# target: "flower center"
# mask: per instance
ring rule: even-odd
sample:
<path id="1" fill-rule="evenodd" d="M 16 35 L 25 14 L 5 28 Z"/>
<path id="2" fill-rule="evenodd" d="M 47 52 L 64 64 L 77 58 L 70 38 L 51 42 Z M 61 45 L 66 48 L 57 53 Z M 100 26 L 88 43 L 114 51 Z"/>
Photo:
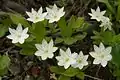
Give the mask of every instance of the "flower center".
<path id="1" fill-rule="evenodd" d="M 104 57 L 103 53 L 101 56 L 100 54 L 100 58 L 103 59 Z"/>
<path id="2" fill-rule="evenodd" d="M 19 38 L 22 36 L 20 35 L 22 34 L 18 33 L 15 35 Z"/>
<path id="3" fill-rule="evenodd" d="M 55 18 L 57 18 L 56 14 L 54 17 Z"/>
<path id="4" fill-rule="evenodd" d="M 45 50 L 45 53 L 48 53 L 48 50 Z"/>
<path id="5" fill-rule="evenodd" d="M 38 17 L 37 15 L 35 18 L 36 20 L 40 18 Z"/>
<path id="6" fill-rule="evenodd" d="M 78 63 L 81 63 L 81 60 L 77 60 Z"/>
<path id="7" fill-rule="evenodd" d="M 67 62 L 69 61 L 69 58 L 68 58 L 64 61 Z"/>

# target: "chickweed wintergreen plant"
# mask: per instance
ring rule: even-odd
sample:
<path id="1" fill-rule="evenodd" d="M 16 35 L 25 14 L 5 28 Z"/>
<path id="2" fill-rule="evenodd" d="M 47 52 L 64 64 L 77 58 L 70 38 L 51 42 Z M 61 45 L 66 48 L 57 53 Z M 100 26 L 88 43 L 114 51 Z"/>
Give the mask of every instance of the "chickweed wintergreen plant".
<path id="1" fill-rule="evenodd" d="M 54 46 L 52 38 L 51 40 L 48 44 L 47 42 L 44 38 L 41 44 L 35 44 L 35 45 L 37 49 L 37 51 L 35 53 L 36 56 L 39 56 L 43 59 L 41 60 L 46 60 L 48 58 L 53 58 L 54 54 L 52 53 L 54 52 L 59 48 L 55 47 L 52 46 Z"/>
<path id="2" fill-rule="evenodd" d="M 102 22 L 101 23 L 100 27 L 104 27 L 103 28 L 104 31 L 108 29 L 111 30 L 112 30 L 111 25 L 112 27 L 112 23 L 111 23 L 109 18 L 104 16 L 104 13 L 105 15 L 106 11 L 100 11 L 100 9 L 101 8 L 97 7 L 96 11 L 93 9 L 91 9 L 91 12 L 93 13 L 88 13 L 91 17 L 91 19 L 94 19 L 98 21 L 98 22 Z"/>
<path id="3" fill-rule="evenodd" d="M 27 39 L 29 36 L 29 34 L 27 34 L 28 30 L 28 28 L 23 29 L 21 24 L 17 24 L 19 25 L 17 27 L 15 31 L 15 29 L 9 28 L 10 35 L 7 36 L 7 38 L 12 39 L 12 43 L 17 43 L 20 42 L 18 43 L 23 44 L 26 38 Z"/>
<path id="4" fill-rule="evenodd" d="M 29 17 L 27 20 L 32 22 L 35 23 L 40 22 L 38 21 L 42 21 L 46 18 L 44 17 L 48 14 L 45 12 L 43 14 L 43 10 L 41 6 L 40 9 L 37 11 L 35 11 L 32 7 L 32 11 L 31 9 L 32 12 L 27 12 L 26 10 L 26 12 Z"/>
<path id="5" fill-rule="evenodd" d="M 92 62 L 91 58 L 87 59 L 90 57 L 94 58 L 93 65 L 99 64 L 105 67 L 107 66 L 108 62 L 115 59 L 115 63 L 116 61 L 116 60 L 112 54 L 113 53 L 112 49 L 119 49 L 114 46 L 119 45 L 118 42 L 120 42 L 120 38 L 119 33 L 117 36 L 116 34 L 112 27 L 113 22 L 112 22 L 111 18 L 110 18 L 104 15 L 107 13 L 107 10 L 101 11 L 99 6 L 96 10 L 92 9 L 91 8 L 91 13 L 87 13 L 91 16 L 91 19 L 93 19 L 97 21 L 99 25 L 99 27 L 103 28 L 103 32 L 101 28 L 100 33 L 96 31 L 96 36 L 93 37 L 96 39 L 94 44 L 94 41 L 93 43 L 94 47 L 94 51 L 86 51 L 86 55 L 83 54 L 84 51 L 80 51 L 78 54 L 76 51 L 72 52 L 71 46 L 74 46 L 73 43 L 78 44 L 77 41 L 80 42 L 82 40 L 84 36 L 80 34 L 82 32 L 86 34 L 88 33 L 87 30 L 83 29 L 84 26 L 87 22 L 84 21 L 84 18 L 78 18 L 74 16 L 72 16 L 70 20 L 66 20 L 64 16 L 66 12 L 64 11 L 64 7 L 60 8 L 55 4 L 51 7 L 46 7 L 43 13 L 43 7 L 40 7 L 38 11 L 35 11 L 32 7 L 31 12 L 25 11 L 29 18 L 25 19 L 23 18 L 25 17 L 20 17 L 20 20 L 17 16 L 13 18 L 13 16 L 11 17 L 14 24 L 18 25 L 16 29 L 9 28 L 10 35 L 7 36 L 7 38 L 11 39 L 13 44 L 14 43 L 21 43 L 15 45 L 18 46 L 23 49 L 21 50 L 22 54 L 27 55 L 36 55 L 34 56 L 39 57 L 43 60 L 51 59 L 57 63 L 55 67 L 51 69 L 51 72 L 55 72 L 57 75 L 57 73 L 61 75 L 59 79 L 63 76 L 68 78 L 76 76 L 77 77 L 80 73 L 80 76 L 85 75 L 84 70 L 89 67 Z M 105 45 L 109 45 L 109 47 L 105 47 Z M 95 43 L 100 45 L 99 46 L 95 45 Z M 68 43 L 67 46 L 64 42 Z M 32 25 L 28 24 L 32 22 Z M 87 67 L 84 69 L 85 65 Z M 64 48 L 67 50 L 62 49 Z M 81 79 L 81 77 L 78 77 L 79 78 Z M 60 79 L 63 80 L 65 79 Z"/>
<path id="6" fill-rule="evenodd" d="M 48 19 L 50 24 L 51 23 L 52 23 L 56 21 L 60 20 L 61 17 L 64 16 L 65 12 L 63 11 L 64 9 L 64 7 L 60 8 L 57 7 L 55 3 L 53 7 L 52 5 L 52 8 L 50 8 L 46 7 L 47 13 L 46 19 Z"/>
<path id="7" fill-rule="evenodd" d="M 106 63 L 112 59 L 112 55 L 110 54 L 112 49 L 112 47 L 110 47 L 104 48 L 106 47 L 102 44 L 104 43 L 100 43 L 99 47 L 98 48 L 95 44 L 94 46 L 94 50 L 96 51 L 90 52 L 90 55 L 94 58 L 95 58 L 93 62 L 93 64 L 100 64 L 104 67 L 108 64 Z"/>

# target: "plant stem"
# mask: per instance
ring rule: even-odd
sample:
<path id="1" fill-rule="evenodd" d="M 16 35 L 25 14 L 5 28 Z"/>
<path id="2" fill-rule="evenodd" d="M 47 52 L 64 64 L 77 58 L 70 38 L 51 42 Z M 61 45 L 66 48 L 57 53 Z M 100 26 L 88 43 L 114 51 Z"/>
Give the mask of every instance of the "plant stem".
<path id="1" fill-rule="evenodd" d="M 101 79 L 88 75 L 85 74 L 85 76 L 95 80 L 104 80 L 102 79 Z"/>
<path id="2" fill-rule="evenodd" d="M 98 78 L 98 74 L 101 67 L 101 65 L 99 65 L 97 70 L 96 75 Z"/>

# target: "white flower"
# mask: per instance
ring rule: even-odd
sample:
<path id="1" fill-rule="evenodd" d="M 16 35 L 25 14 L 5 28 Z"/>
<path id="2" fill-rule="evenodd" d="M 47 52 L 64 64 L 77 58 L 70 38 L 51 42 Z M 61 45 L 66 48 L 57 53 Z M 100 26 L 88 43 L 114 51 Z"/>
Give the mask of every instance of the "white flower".
<path id="1" fill-rule="evenodd" d="M 31 9 L 32 12 L 26 12 L 29 17 L 27 20 L 32 22 L 35 23 L 40 22 L 38 21 L 42 21 L 46 18 L 44 17 L 48 14 L 45 12 L 46 13 L 42 13 L 43 11 L 42 6 L 38 11 L 37 13 L 32 7 L 32 11 Z"/>
<path id="2" fill-rule="evenodd" d="M 51 38 L 51 40 L 48 44 L 47 41 L 44 39 L 43 38 L 42 44 L 35 44 L 35 45 L 37 49 L 37 51 L 35 53 L 36 56 L 39 56 L 43 59 L 41 60 L 46 60 L 48 58 L 53 58 L 54 54 L 52 53 L 55 52 L 58 48 L 57 47 L 53 47 L 54 43 L 53 45 L 53 40 Z"/>
<path id="3" fill-rule="evenodd" d="M 9 31 L 11 34 L 7 36 L 7 38 L 12 39 L 12 43 L 17 43 L 20 42 L 18 43 L 23 44 L 25 40 L 26 39 L 30 36 L 27 34 L 28 30 L 28 28 L 25 28 L 23 31 L 22 26 L 21 24 L 18 24 L 17 28 L 15 29 L 17 30 L 9 28 Z"/>
<path id="4" fill-rule="evenodd" d="M 101 21 L 102 22 L 100 26 L 100 27 L 104 27 L 104 31 L 108 28 L 110 30 L 112 30 L 111 25 L 112 27 L 112 23 L 111 23 L 109 18 L 107 17 L 103 17 Z"/>
<path id="5" fill-rule="evenodd" d="M 94 47 L 95 52 L 94 50 L 94 52 L 90 52 L 90 55 L 94 58 L 95 58 L 93 62 L 93 64 L 100 64 L 104 67 L 108 64 L 106 63 L 112 59 L 112 55 L 110 54 L 112 49 L 112 47 L 109 47 L 105 48 L 103 44 L 104 43 L 100 43 L 99 47 L 98 48 L 95 44 Z"/>
<path id="6" fill-rule="evenodd" d="M 88 55 L 83 55 L 83 52 L 81 50 L 79 54 L 76 58 L 76 63 L 71 65 L 73 66 L 72 67 L 81 69 L 85 66 L 88 65 L 87 58 L 88 60 Z"/>
<path id="7" fill-rule="evenodd" d="M 97 7 L 96 11 L 93 9 L 91 9 L 91 12 L 93 13 L 88 13 L 91 17 L 91 19 L 96 19 L 98 22 L 101 21 L 102 17 L 105 17 L 102 15 L 104 15 L 106 11 L 100 11 L 100 9 L 101 8 Z"/>
<path id="8" fill-rule="evenodd" d="M 48 19 L 50 24 L 51 23 L 52 23 L 59 20 L 63 15 L 64 17 L 65 12 L 63 11 L 64 9 L 64 7 L 63 7 L 59 9 L 56 5 L 55 3 L 54 6 L 51 8 L 46 7 L 47 13 L 48 13 L 46 17 L 46 19 Z"/>
<path id="9" fill-rule="evenodd" d="M 67 69 L 70 65 L 75 63 L 77 61 L 75 59 L 77 55 L 77 53 L 75 53 L 71 54 L 71 51 L 69 47 L 66 51 L 62 51 L 64 50 L 60 49 L 60 56 L 57 56 L 56 58 L 58 61 L 58 65 L 60 66 L 64 66 L 65 69 Z"/>

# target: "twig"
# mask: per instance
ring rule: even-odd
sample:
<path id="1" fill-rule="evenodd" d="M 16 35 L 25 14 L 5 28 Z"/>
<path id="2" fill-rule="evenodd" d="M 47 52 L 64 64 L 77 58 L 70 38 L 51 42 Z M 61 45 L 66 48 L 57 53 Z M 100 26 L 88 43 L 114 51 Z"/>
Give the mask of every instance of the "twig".
<path id="1" fill-rule="evenodd" d="M 98 77 L 98 74 L 100 70 L 101 66 L 100 64 L 99 66 L 96 73 L 96 77 Z"/>
<path id="2" fill-rule="evenodd" d="M 88 75 L 85 74 L 85 76 L 95 80 L 104 80 L 102 79 L 101 79 Z"/>

